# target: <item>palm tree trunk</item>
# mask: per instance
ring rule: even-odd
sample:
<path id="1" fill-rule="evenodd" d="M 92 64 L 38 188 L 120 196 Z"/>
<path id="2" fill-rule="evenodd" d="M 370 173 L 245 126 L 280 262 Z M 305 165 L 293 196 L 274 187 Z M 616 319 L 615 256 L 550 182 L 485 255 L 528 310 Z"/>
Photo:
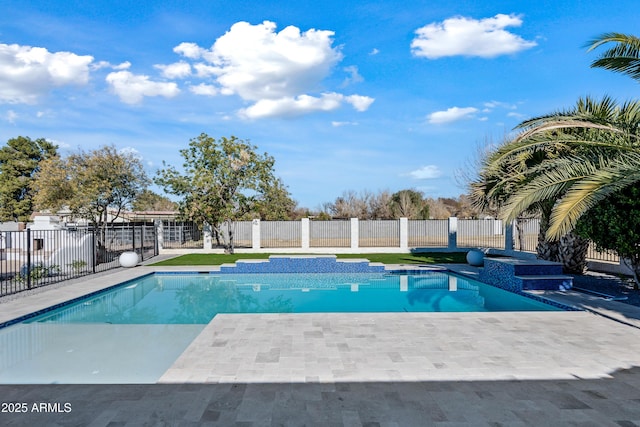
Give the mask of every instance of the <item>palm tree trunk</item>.
<path id="1" fill-rule="evenodd" d="M 234 240 L 233 223 L 230 221 L 227 222 L 228 227 L 229 239 L 229 245 L 228 249 L 230 254 L 234 254 Z"/>
<path id="2" fill-rule="evenodd" d="M 564 270 L 568 273 L 575 274 L 583 274 L 586 270 L 587 265 L 586 256 L 590 241 L 578 235 L 572 231 L 561 237 L 558 248 L 559 252 L 559 260 L 563 265 Z"/>
<path id="3" fill-rule="evenodd" d="M 537 258 L 539 259 L 557 262 L 559 261 L 559 245 L 558 241 L 552 241 L 548 240 L 546 234 L 550 224 L 550 218 L 551 210 L 550 207 L 547 209 L 543 208 L 539 226 L 537 250 Z"/>

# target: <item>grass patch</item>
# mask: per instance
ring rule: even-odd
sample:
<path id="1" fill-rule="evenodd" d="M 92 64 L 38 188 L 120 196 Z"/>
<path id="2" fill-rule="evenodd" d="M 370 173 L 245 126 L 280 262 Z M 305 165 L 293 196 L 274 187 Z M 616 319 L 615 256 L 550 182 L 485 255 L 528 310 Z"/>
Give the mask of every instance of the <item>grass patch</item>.
<path id="1" fill-rule="evenodd" d="M 372 262 L 378 262 L 386 264 L 424 264 L 447 263 L 466 263 L 466 252 L 443 253 L 441 252 L 424 252 L 426 253 L 412 254 L 380 253 L 381 254 L 338 254 L 337 258 L 364 258 L 368 259 Z"/>
<path id="2" fill-rule="evenodd" d="M 435 252 L 432 253 L 427 252 L 416 254 L 392 254 L 388 253 L 372 254 L 337 254 L 337 258 L 365 258 L 372 262 L 378 262 L 386 264 L 423 264 L 446 263 L 466 263 L 466 252 L 447 253 Z M 244 253 L 240 254 L 189 254 L 151 264 L 154 266 L 189 266 L 212 265 L 220 265 L 226 263 L 232 263 L 240 259 L 268 259 L 270 253 Z"/>

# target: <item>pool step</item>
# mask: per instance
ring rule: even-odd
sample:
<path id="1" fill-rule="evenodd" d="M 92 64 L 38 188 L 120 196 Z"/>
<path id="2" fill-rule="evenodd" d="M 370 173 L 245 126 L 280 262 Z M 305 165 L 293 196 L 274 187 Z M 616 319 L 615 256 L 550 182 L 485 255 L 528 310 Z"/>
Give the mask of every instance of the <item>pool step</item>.
<path id="1" fill-rule="evenodd" d="M 543 275 L 530 275 L 528 276 L 515 276 L 516 279 L 521 281 L 522 290 L 566 290 L 571 289 L 573 277 L 565 275 L 541 276 Z"/>
<path id="2" fill-rule="evenodd" d="M 572 276 L 563 275 L 562 264 L 543 260 L 528 260 L 508 258 L 485 258 L 484 262 L 484 266 L 480 271 L 479 277 L 480 281 L 512 291 L 518 292 L 524 290 L 566 290 L 572 287 Z"/>
<path id="3" fill-rule="evenodd" d="M 235 264 L 223 264 L 220 268 L 220 273 L 377 273 L 384 272 L 384 264 L 380 263 L 372 263 L 365 259 L 339 259 L 334 255 L 317 255 L 313 256 L 305 255 L 293 255 L 289 256 L 279 255 L 271 255 L 268 260 L 237 260 Z"/>

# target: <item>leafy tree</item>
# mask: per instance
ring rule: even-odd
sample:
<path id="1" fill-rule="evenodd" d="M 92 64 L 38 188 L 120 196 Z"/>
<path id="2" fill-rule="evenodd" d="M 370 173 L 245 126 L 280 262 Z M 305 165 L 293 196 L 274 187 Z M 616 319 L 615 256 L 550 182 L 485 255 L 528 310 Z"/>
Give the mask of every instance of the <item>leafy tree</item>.
<path id="1" fill-rule="evenodd" d="M 172 167 L 166 167 L 158 171 L 155 182 L 164 188 L 166 192 L 181 197 L 180 208 L 185 217 L 202 224 L 209 224 L 217 235 L 223 238 L 225 252 L 233 253 L 234 249 L 232 223 L 250 212 L 264 210 L 269 199 L 269 187 L 279 187 L 281 195 L 283 186 L 274 176 L 274 158 L 266 154 L 261 155 L 256 152 L 257 147 L 246 141 L 233 136 L 216 139 L 203 133 L 197 137 L 190 140 L 188 149 L 179 150 L 184 160 L 184 174 Z M 227 225 L 228 235 L 223 232 L 223 225 Z"/>
<path id="2" fill-rule="evenodd" d="M 34 140 L 20 136 L 7 141 L 7 146 L 0 148 L 0 221 L 28 221 L 33 211 L 33 192 L 31 185 L 35 175 L 38 171 L 42 161 L 57 155 L 57 146 L 41 138 Z"/>
<path id="3" fill-rule="evenodd" d="M 296 215 L 295 211 L 297 205 L 296 201 L 292 199 L 286 187 L 280 178 L 275 178 L 269 181 L 260 182 L 260 193 L 262 196 L 257 198 L 253 211 L 249 215 L 251 220 L 256 217 L 262 220 L 272 221 L 277 220 L 290 220 Z"/>
<path id="4" fill-rule="evenodd" d="M 616 252 L 632 270 L 634 279 L 634 289 L 638 290 L 640 283 L 640 183 L 627 187 L 601 201 L 589 210 L 579 221 L 576 227 L 577 232 L 583 236 L 592 240 L 599 251 L 611 250 Z"/>
<path id="5" fill-rule="evenodd" d="M 132 209 L 137 212 L 144 211 L 176 211 L 178 208 L 178 204 L 166 197 L 147 189 L 143 189 L 136 197 L 132 204 Z"/>
<path id="6" fill-rule="evenodd" d="M 53 157 L 42 162 L 33 185 L 36 192 L 35 201 L 38 207 L 57 211 L 64 207 L 68 208 L 74 216 L 85 219 L 100 230 L 100 241 L 106 244 L 106 226 L 118 218 L 121 212 L 130 206 L 148 183 L 141 160 L 131 152 L 119 152 L 114 146 L 106 146 L 89 152 L 81 150 L 65 158 Z"/>
<path id="7" fill-rule="evenodd" d="M 391 210 L 395 218 L 424 219 L 429 219 L 429 206 L 422 193 L 418 191 L 409 189 L 405 189 L 392 194 L 390 202 Z"/>

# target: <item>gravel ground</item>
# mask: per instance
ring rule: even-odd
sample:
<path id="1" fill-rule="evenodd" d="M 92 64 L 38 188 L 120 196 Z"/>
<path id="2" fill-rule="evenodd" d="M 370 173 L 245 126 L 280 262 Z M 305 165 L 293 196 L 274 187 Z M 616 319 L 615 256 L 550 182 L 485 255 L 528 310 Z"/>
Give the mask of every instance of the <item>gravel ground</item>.
<path id="1" fill-rule="evenodd" d="M 602 273 L 592 272 L 588 272 L 583 275 L 573 275 L 573 283 L 575 288 L 579 288 L 597 292 L 619 298 L 628 298 L 625 300 L 621 300 L 621 302 L 640 307 L 640 291 L 633 289 L 634 280 L 630 277 L 620 277 Z"/>

